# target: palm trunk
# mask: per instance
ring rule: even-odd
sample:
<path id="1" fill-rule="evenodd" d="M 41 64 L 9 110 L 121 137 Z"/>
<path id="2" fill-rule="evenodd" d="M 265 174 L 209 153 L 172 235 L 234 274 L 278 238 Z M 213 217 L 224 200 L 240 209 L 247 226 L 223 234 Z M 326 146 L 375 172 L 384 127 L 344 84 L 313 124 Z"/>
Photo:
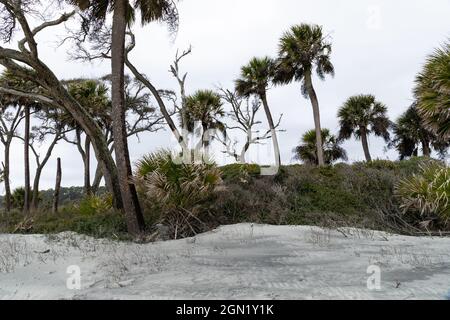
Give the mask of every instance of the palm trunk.
<path id="1" fill-rule="evenodd" d="M 11 208 L 11 191 L 9 174 L 10 170 L 10 147 L 11 141 L 9 141 L 5 144 L 4 157 L 5 157 L 4 161 L 4 165 L 3 176 L 5 188 L 5 208 L 7 212 L 10 212 Z"/>
<path id="2" fill-rule="evenodd" d="M 281 163 L 279 147 L 277 136 L 274 123 L 273 120 L 268 104 L 266 94 L 265 92 L 260 95 L 268 122 L 271 133 L 271 136 L 273 144 L 275 161 L 276 166 L 279 167 Z"/>
<path id="3" fill-rule="evenodd" d="M 61 160 L 58 156 L 57 161 L 57 169 L 55 187 L 53 201 L 53 207 L 52 209 L 53 213 L 57 213 L 58 212 L 59 200 L 60 188 L 62 175 L 61 164 Z"/>
<path id="4" fill-rule="evenodd" d="M 125 121 L 124 73 L 125 53 L 125 40 L 127 7 L 127 1 L 123 0 L 116 0 L 114 8 L 112 30 L 111 54 L 112 70 L 112 110 L 113 130 L 116 162 L 120 188 L 127 222 L 128 231 L 133 235 L 137 235 L 143 232 L 145 225 L 137 195 L 135 186 L 131 180 L 132 176 L 131 163 L 130 164 Z"/>
<path id="5" fill-rule="evenodd" d="M 426 157 L 430 157 L 431 153 L 431 149 L 430 148 L 429 143 L 426 139 L 422 139 L 421 144 L 422 142 L 422 146 L 423 156 Z"/>
<path id="6" fill-rule="evenodd" d="M 361 139 L 364 152 L 367 163 L 371 161 L 371 156 L 369 150 L 367 136 L 367 132 L 366 128 L 362 126 L 361 128 L 360 126 Z"/>
<path id="7" fill-rule="evenodd" d="M 310 100 L 312 105 L 315 128 L 316 138 L 316 145 L 318 164 L 320 166 L 324 166 L 324 161 L 323 148 L 321 132 L 320 113 L 318 99 L 312 84 L 311 71 L 307 71 L 305 74 L 305 83 Z"/>
<path id="8" fill-rule="evenodd" d="M 29 213 L 30 207 L 30 195 L 31 191 L 30 184 L 30 175 L 29 152 L 30 130 L 30 110 L 29 106 L 25 106 L 25 117 L 24 150 L 24 168 L 25 184 L 24 191 L 25 189 L 24 198 L 24 205 L 23 209 L 24 213 Z"/>
<path id="9" fill-rule="evenodd" d="M 92 193 L 90 181 L 90 140 L 88 136 L 87 135 L 85 139 L 84 160 L 84 191 L 85 195 L 89 196 Z"/>

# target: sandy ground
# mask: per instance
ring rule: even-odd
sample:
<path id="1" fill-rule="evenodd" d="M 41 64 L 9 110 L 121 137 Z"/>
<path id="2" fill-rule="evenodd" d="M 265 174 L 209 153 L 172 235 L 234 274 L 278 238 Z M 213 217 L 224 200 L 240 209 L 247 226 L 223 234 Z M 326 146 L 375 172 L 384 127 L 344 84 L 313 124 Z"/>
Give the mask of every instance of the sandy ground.
<path id="1" fill-rule="evenodd" d="M 71 233 L 63 233 L 51 236 L 39 235 L 0 235 L 0 299 L 450 299 L 450 238 L 408 237 L 356 229 L 330 230 L 306 226 L 278 226 L 239 224 L 219 228 L 211 232 L 187 239 L 146 244 L 127 243 L 96 239 Z M 67 282 L 72 285 L 75 274 L 67 274 L 70 265 L 79 266 L 81 273 L 81 289 L 68 289 Z M 371 264 L 380 268 L 380 288 L 367 287 L 368 278 L 376 278 L 377 273 L 371 275 L 366 271 Z M 377 283 L 369 279 L 371 285 Z"/>

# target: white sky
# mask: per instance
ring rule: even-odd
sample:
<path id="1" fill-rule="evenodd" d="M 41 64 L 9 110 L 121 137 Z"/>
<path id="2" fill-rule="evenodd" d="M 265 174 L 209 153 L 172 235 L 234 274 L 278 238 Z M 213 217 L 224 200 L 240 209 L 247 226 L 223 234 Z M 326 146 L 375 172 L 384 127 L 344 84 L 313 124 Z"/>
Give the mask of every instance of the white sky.
<path id="1" fill-rule="evenodd" d="M 184 50 L 191 44 L 194 52 L 182 62 L 181 68 L 188 72 L 187 87 L 188 93 L 207 88 L 214 89 L 218 84 L 232 89 L 233 80 L 239 75 L 240 67 L 253 56 L 276 55 L 279 37 L 292 25 L 305 22 L 322 25 L 325 33 L 330 34 L 333 47 L 332 60 L 336 70 L 336 76 L 323 82 L 316 78 L 313 80 L 319 98 L 322 126 L 336 133 L 338 129 L 337 108 L 352 94 L 371 93 L 388 106 L 390 116 L 393 120 L 407 108 L 412 101 L 412 91 L 414 78 L 428 54 L 450 37 L 450 0 L 400 0 L 392 1 L 370 0 L 312 0 L 185 0 L 179 3 L 180 27 L 176 40 L 170 39 L 165 27 L 157 24 L 141 27 L 136 24 L 137 46 L 132 55 L 132 61 L 142 72 L 146 73 L 158 88 L 178 90 L 177 83 L 167 70 L 177 49 Z M 282 128 L 287 131 L 279 134 L 279 139 L 283 164 L 292 162 L 292 150 L 296 145 L 302 133 L 314 127 L 310 102 L 301 96 L 299 83 L 294 83 L 287 86 L 272 88 L 268 94 L 269 103 L 275 119 L 283 112 Z M 40 57 L 62 78 L 87 77 L 101 76 L 109 72 L 109 62 L 90 64 L 82 64 L 69 61 L 65 52 L 66 48 L 55 48 L 56 34 L 48 32 L 39 37 Z M 41 178 L 41 189 L 51 188 L 54 184 L 56 157 L 62 157 L 64 186 L 83 184 L 81 159 L 75 147 L 61 142 L 56 148 Z M 130 141 L 130 150 L 133 162 L 142 155 L 157 148 L 175 145 L 170 133 L 155 133 L 141 136 L 141 144 L 134 139 Z M 11 178 L 13 187 L 23 185 L 23 144 L 17 140 L 12 149 Z M 385 152 L 382 138 L 369 137 L 371 157 L 397 159 L 394 151 Z M 363 151 L 359 141 L 350 140 L 343 145 L 347 150 L 350 161 L 363 160 Z M 253 149 L 251 158 L 266 163 L 272 159 L 267 146 L 259 150 Z M 261 109 L 260 118 L 266 123 Z M 0 192 L 5 191 L 1 185 Z M 222 161 L 220 154 L 217 160 Z"/>

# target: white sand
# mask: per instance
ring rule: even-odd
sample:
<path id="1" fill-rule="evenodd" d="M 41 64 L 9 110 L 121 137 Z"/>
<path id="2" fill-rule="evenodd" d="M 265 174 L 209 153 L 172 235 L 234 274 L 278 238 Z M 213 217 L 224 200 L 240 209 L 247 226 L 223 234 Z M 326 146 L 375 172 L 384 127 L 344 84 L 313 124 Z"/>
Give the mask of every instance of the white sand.
<path id="1" fill-rule="evenodd" d="M 126 243 L 95 239 L 71 233 L 63 233 L 51 236 L 39 235 L 0 235 L 0 299 L 445 299 L 450 290 L 450 238 L 410 237 L 353 229 L 340 232 L 305 226 L 277 226 L 240 224 L 227 226 L 193 238 L 147 244 Z M 69 265 L 79 265 L 81 272 L 81 290 L 69 290 L 65 282 L 69 276 L 66 272 Z M 381 271 L 381 290 L 368 290 L 367 285 L 367 269 L 369 265 L 378 265 Z"/>

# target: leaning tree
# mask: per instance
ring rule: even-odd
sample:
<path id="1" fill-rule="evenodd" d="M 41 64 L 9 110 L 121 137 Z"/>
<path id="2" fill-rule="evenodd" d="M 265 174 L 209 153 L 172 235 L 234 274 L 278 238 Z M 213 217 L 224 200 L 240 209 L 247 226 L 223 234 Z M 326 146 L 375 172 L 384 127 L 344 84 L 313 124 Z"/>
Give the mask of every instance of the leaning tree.
<path id="1" fill-rule="evenodd" d="M 39 3 L 27 1 L 0 0 L 0 18 L 1 23 L 0 36 L 4 43 L 8 43 L 16 33 L 21 32 L 23 36 L 18 42 L 16 49 L 0 46 L 0 63 L 16 76 L 28 81 L 32 81 L 40 88 L 39 92 L 28 92 L 15 88 L 0 86 L 0 92 L 27 98 L 59 108 L 64 108 L 84 130 L 90 137 L 95 152 L 105 174 L 105 181 L 112 193 L 116 208 L 123 208 L 118 176 L 116 166 L 110 153 L 105 139 L 100 128 L 87 110 L 72 97 L 61 82 L 49 67 L 40 59 L 36 36 L 49 27 L 57 26 L 67 21 L 75 15 L 75 11 L 65 13 L 53 20 L 44 21 L 32 29 L 29 21 L 29 17 L 39 11 Z M 128 215 L 127 221 L 131 224 L 138 218 Z"/>

